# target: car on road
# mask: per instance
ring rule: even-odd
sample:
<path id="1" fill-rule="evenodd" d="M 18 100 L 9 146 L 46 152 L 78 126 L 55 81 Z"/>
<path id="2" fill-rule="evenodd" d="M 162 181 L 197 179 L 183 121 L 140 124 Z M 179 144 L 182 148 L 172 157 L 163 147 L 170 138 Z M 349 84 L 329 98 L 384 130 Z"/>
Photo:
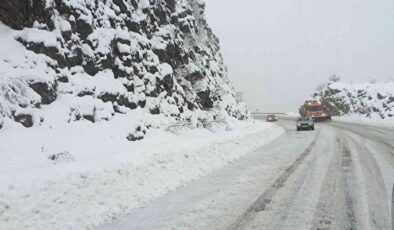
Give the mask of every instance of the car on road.
<path id="1" fill-rule="evenodd" d="M 314 122 L 312 118 L 308 116 L 302 116 L 297 119 L 296 124 L 297 131 L 306 130 L 314 130 Z"/>
<path id="2" fill-rule="evenodd" d="M 278 119 L 276 115 L 269 115 L 266 117 L 266 121 L 269 122 L 274 122 L 278 121 Z"/>

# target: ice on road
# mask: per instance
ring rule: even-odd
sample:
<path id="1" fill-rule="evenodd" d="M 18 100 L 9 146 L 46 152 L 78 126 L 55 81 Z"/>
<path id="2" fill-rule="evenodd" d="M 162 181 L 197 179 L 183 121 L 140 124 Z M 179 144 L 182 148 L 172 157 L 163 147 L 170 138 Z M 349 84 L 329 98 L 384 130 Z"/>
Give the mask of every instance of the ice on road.
<path id="1" fill-rule="evenodd" d="M 392 195 L 394 175 L 394 130 L 334 122 L 317 124 L 317 131 L 295 132 L 294 121 L 284 120 L 277 123 L 287 130 L 281 137 L 239 160 L 176 191 L 168 194 L 147 204 L 144 208 L 135 209 L 126 216 L 97 228 L 102 230 L 125 229 L 258 229 L 378 229 L 386 230 L 392 228 Z"/>

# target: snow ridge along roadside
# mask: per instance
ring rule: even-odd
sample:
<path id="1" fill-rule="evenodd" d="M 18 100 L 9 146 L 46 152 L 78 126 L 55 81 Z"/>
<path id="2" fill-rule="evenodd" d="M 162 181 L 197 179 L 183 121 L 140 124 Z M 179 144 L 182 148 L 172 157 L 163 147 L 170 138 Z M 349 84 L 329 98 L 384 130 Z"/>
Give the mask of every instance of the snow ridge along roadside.
<path id="1" fill-rule="evenodd" d="M 1 176 L 1 180 L 5 182 L 0 185 L 0 229 L 80 229 L 91 228 L 111 219 L 125 214 L 135 207 L 142 207 L 148 202 L 218 169 L 253 151 L 284 133 L 283 129 L 278 126 L 255 121 L 251 122 L 240 123 L 231 130 L 224 130 L 218 126 L 214 132 L 203 129 L 199 130 L 184 130 L 176 135 L 169 134 L 164 139 L 170 141 L 170 145 L 165 146 L 161 149 L 152 147 L 151 151 L 145 149 L 139 160 L 134 158 L 139 155 L 135 152 L 128 156 L 120 155 L 109 158 L 107 164 L 92 164 L 83 168 L 77 162 L 68 164 L 62 168 L 62 174 L 56 173 L 52 167 L 31 170 L 25 174 L 15 171 L 15 175 Z M 9 180 L 10 177 L 17 180 Z"/>

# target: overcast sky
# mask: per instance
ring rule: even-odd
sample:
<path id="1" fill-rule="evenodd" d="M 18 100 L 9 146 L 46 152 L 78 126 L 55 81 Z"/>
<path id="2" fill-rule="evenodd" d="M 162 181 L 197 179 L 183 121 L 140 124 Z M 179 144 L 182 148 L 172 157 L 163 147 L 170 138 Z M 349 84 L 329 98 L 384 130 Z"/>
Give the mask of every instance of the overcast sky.
<path id="1" fill-rule="evenodd" d="M 298 107 L 313 91 L 318 84 L 325 81 L 331 74 L 339 74 L 343 80 L 355 82 L 366 81 L 371 79 L 384 80 L 394 79 L 394 0 L 241 0 L 206 0 L 208 22 L 220 39 L 224 58 L 229 70 L 229 76 L 233 81 L 236 88 L 244 93 L 244 99 L 252 111 L 257 108 L 261 111 L 296 111 Z"/>

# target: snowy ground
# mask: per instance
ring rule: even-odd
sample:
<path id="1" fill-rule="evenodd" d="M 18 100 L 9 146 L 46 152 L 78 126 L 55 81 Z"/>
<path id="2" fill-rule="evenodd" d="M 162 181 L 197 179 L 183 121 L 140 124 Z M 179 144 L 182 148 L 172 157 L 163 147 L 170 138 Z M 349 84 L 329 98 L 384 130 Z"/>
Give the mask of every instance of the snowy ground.
<path id="1" fill-rule="evenodd" d="M 264 229 L 270 230 L 281 229 L 376 229 L 386 230 L 391 228 L 392 224 L 391 216 L 392 188 L 394 180 L 394 132 L 388 129 L 334 122 L 330 123 L 318 123 L 316 131 L 296 132 L 293 121 L 282 120 L 278 123 L 286 129 L 284 135 L 272 142 L 243 157 L 239 160 L 174 192 L 168 194 L 146 204 L 144 208 L 133 209 L 129 215 L 106 224 L 98 229 L 102 230 L 125 229 Z"/>
<path id="2" fill-rule="evenodd" d="M 8 123 L 0 132 L 0 215 L 0 229 L 83 229 L 92 227 L 146 205 L 150 201 L 176 190 L 192 181 L 214 172 L 223 167 L 252 152 L 281 135 L 284 130 L 278 126 L 258 121 L 244 122 L 231 121 L 228 125 L 214 124 L 208 129 L 190 129 L 180 126 L 174 126 L 165 131 L 161 129 L 150 129 L 143 141 L 131 142 L 125 139 L 131 127 L 123 125 L 136 119 L 125 114 L 110 121 L 93 124 L 88 121 L 65 125 L 43 126 L 26 129 L 15 123 Z M 57 157 L 57 161 L 53 161 L 52 157 Z"/>
<path id="3" fill-rule="evenodd" d="M 365 118 L 367 117 L 355 114 L 353 115 L 351 115 L 339 117 L 333 117 L 333 120 L 341 122 L 344 122 L 356 124 L 362 124 L 376 126 L 390 128 L 394 128 L 394 118 L 390 118 L 382 119 L 379 117 L 378 116 L 370 118 Z"/>

